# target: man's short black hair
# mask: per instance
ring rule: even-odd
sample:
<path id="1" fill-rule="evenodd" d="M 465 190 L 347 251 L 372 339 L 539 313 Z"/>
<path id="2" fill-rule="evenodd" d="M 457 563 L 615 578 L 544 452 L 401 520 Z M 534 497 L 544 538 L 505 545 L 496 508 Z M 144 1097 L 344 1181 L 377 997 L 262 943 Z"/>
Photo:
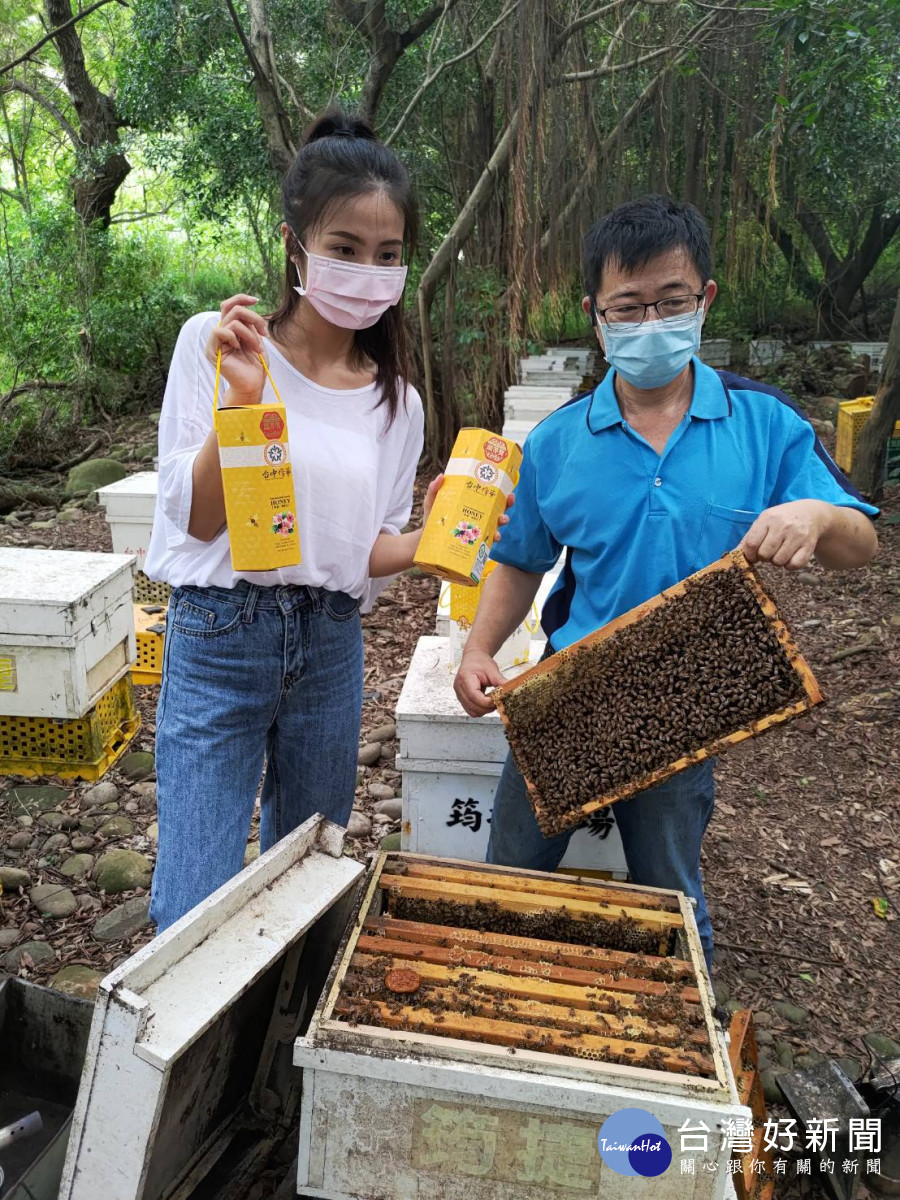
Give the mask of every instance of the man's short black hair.
<path id="1" fill-rule="evenodd" d="M 708 227 L 699 210 L 691 204 L 678 202 L 665 195 L 647 195 L 624 203 L 598 220 L 586 235 L 583 245 L 584 279 L 586 294 L 593 299 L 600 287 L 605 266 L 613 261 L 630 273 L 644 266 L 651 258 L 675 248 L 683 248 L 699 272 L 703 285 L 709 280 L 711 269 L 711 253 Z"/>

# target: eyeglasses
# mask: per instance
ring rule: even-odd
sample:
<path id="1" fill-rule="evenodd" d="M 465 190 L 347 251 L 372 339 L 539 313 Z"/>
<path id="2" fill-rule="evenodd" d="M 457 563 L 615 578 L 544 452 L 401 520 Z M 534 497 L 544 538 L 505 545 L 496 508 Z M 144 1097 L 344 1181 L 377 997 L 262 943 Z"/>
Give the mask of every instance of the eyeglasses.
<path id="1" fill-rule="evenodd" d="M 646 320 L 648 311 L 654 309 L 658 317 L 663 320 L 692 315 L 696 313 L 705 296 L 705 291 L 698 294 L 688 294 L 666 298 L 649 304 L 636 303 L 609 307 L 600 311 L 592 301 L 593 312 L 608 324 L 630 323 L 641 324 Z"/>

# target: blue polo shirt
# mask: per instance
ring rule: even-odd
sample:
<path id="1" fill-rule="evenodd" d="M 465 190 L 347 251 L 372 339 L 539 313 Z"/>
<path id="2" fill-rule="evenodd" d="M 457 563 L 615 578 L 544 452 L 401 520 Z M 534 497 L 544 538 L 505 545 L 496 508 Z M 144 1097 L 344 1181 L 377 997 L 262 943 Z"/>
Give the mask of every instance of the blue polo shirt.
<path id="1" fill-rule="evenodd" d="M 789 398 L 777 389 L 708 367 L 695 357 L 692 404 L 660 455 L 624 421 L 614 391 L 614 373 L 611 369 L 595 391 L 574 398 L 539 424 L 528 437 L 510 522 L 492 553 L 494 560 L 535 574 L 548 571 L 566 549 L 565 567 L 543 609 L 542 624 L 554 651 L 562 649 L 733 549 L 764 509 L 793 500 L 816 499 L 877 515 L 827 455 L 808 420 Z"/>

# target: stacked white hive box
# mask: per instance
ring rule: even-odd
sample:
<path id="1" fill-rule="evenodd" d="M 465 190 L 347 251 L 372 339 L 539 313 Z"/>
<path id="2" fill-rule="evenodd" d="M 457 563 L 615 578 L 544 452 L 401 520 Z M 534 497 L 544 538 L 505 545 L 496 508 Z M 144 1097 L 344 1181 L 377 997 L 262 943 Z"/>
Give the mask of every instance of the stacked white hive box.
<path id="1" fill-rule="evenodd" d="M 137 570 L 142 570 L 150 539 L 158 489 L 159 476 L 154 470 L 137 473 L 97 490 L 98 500 L 105 510 L 106 519 L 111 531 L 114 553 L 135 555 Z"/>
<path id="2" fill-rule="evenodd" d="M 775 365 L 783 358 L 786 352 L 786 345 L 784 341 L 776 339 L 754 339 L 749 342 L 749 364 L 751 368 Z"/>
<path id="3" fill-rule="evenodd" d="M 518 383 L 509 388 L 504 398 L 505 420 L 503 435 L 521 444 L 536 425 L 577 393 L 585 376 L 592 373 L 597 358 L 594 350 L 553 348 L 542 355 L 529 357 L 520 361 Z"/>
<path id="4" fill-rule="evenodd" d="M 509 747 L 497 712 L 476 720 L 467 716 L 455 696 L 448 638 L 424 637 L 418 641 L 395 712 L 401 749 L 395 764 L 402 774 L 402 808 L 401 847 L 405 850 L 473 861 L 485 861 L 494 797 Z M 575 832 L 561 866 L 607 872 L 617 878 L 626 878 L 627 871 L 621 840 L 609 809 L 594 814 L 589 825 Z M 530 664 L 538 662 L 544 650 L 544 642 L 533 641 Z M 510 678 L 525 667 L 509 670 Z"/>
<path id="5" fill-rule="evenodd" d="M 0 547 L 0 716 L 73 720 L 81 718 L 126 674 L 135 657 L 135 636 L 131 595 L 134 559 L 124 555 Z"/>
<path id="6" fill-rule="evenodd" d="M 840 345 L 848 346 L 850 353 L 854 359 L 858 360 L 866 356 L 870 359 L 870 370 L 875 373 L 880 373 L 887 347 L 887 342 L 861 342 L 853 343 L 823 342 L 819 341 L 811 344 L 812 349 L 818 350 Z"/>
<path id="7" fill-rule="evenodd" d="M 702 362 L 715 369 L 723 369 L 730 366 L 730 351 L 731 343 L 729 339 L 704 339 L 697 354 Z"/>

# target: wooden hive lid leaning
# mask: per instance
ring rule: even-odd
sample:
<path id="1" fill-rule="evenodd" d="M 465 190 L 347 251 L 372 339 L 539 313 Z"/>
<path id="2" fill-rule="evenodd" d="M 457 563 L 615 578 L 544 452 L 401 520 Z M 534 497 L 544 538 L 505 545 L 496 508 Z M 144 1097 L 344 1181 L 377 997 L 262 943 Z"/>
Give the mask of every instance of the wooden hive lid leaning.
<path id="1" fill-rule="evenodd" d="M 493 695 L 542 832 L 548 836 L 577 826 L 596 809 L 638 793 L 701 761 L 808 710 L 824 697 L 768 592 L 741 552 L 735 550 L 495 690 Z M 604 679 L 604 699 L 589 700 L 593 683 L 583 681 L 591 670 Z M 705 673 L 690 674 L 693 661 L 702 662 Z M 629 631 L 641 624 L 640 639 Z M 674 621 L 668 634 L 664 622 Z"/>

